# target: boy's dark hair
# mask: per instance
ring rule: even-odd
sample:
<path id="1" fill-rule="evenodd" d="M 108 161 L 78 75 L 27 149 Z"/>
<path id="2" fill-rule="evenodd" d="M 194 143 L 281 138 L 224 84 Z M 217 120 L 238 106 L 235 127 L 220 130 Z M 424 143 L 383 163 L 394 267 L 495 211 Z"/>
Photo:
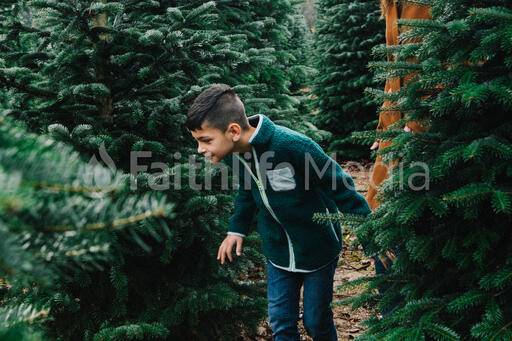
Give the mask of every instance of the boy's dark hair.
<path id="1" fill-rule="evenodd" d="M 215 85 L 203 91 L 197 98 L 196 98 L 188 111 L 186 125 L 189 130 L 193 131 L 201 128 L 202 124 L 206 121 L 210 125 L 215 128 L 225 132 L 230 123 L 238 123 L 243 130 L 249 129 L 248 121 L 246 116 L 244 107 L 234 90 L 227 86 L 219 85 Z"/>

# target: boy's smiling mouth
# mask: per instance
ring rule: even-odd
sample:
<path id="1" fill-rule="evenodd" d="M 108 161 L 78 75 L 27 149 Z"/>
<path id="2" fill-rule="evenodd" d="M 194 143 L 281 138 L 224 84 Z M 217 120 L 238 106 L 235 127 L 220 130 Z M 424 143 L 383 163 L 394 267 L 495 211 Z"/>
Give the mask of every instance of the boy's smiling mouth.
<path id="1" fill-rule="evenodd" d="M 207 153 L 203 154 L 204 157 L 211 162 L 212 162 L 215 156 L 212 154 L 210 153 Z"/>

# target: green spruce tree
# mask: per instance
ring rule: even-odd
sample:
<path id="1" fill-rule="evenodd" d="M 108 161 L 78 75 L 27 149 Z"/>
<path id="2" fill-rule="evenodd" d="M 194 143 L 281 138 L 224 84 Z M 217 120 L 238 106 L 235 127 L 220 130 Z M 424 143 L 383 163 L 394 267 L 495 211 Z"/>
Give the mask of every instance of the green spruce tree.
<path id="1" fill-rule="evenodd" d="M 240 90 L 248 88 L 252 91 L 241 96 L 248 115 L 258 114 L 265 114 L 277 123 L 297 130 L 319 141 L 325 139 L 327 133 L 320 130 L 310 123 L 312 119 L 306 97 L 298 90 L 309 85 L 314 69 L 310 67 L 308 49 L 310 45 L 310 39 L 303 16 L 299 14 L 301 1 L 238 1 L 230 0 L 217 2 L 217 12 L 219 16 L 218 27 L 228 32 L 240 35 L 245 39 L 240 40 L 242 52 L 237 60 L 233 62 L 233 69 L 226 73 L 226 84 L 240 84 Z"/>
<path id="2" fill-rule="evenodd" d="M 417 72 L 413 79 L 397 92 L 385 93 L 381 90 L 372 90 L 378 99 L 395 101 L 396 108 L 406 114 L 406 118 L 387 131 L 377 134 L 373 131 L 354 134 L 370 143 L 375 139 L 393 141 L 393 145 L 381 151 L 388 162 L 400 160 L 382 186 L 381 204 L 363 224 L 350 223 L 361 239 L 373 241 L 366 250 L 370 256 L 392 249 L 397 250 L 397 258 L 390 271 L 378 277 L 363 279 L 353 284 L 369 281 L 369 286 L 360 296 L 351 300 L 355 308 L 367 304 L 377 308 L 376 315 L 365 322 L 369 328 L 360 339 L 365 340 L 511 340 L 510 328 L 512 319 L 512 242 L 510 233 L 512 206 L 511 178 L 512 172 L 512 3 L 502 0 L 482 1 L 430 0 L 419 3 L 431 6 L 432 20 L 399 20 L 399 25 L 411 28 L 399 37 L 414 43 L 388 48 L 382 46 L 376 49 L 381 53 L 397 53 L 397 62 L 372 62 L 380 79 L 400 77 Z M 408 121 L 422 122 L 429 130 L 422 134 L 404 132 L 401 127 Z M 382 294 L 376 294 L 376 288 L 385 285 L 388 289 Z M 389 312 L 381 317 L 377 315 L 382 311 Z"/>
<path id="3" fill-rule="evenodd" d="M 349 0 L 322 0 L 317 3 L 318 15 L 315 28 L 314 58 L 317 71 L 313 88 L 313 92 L 317 97 L 315 104 L 319 112 L 315 119 L 315 123 L 319 128 L 328 130 L 334 134 L 335 139 L 328 148 L 344 159 L 357 159 L 370 157 L 368 147 L 355 144 L 351 137 L 353 131 L 374 127 L 377 123 L 375 121 L 377 106 L 373 98 L 364 92 L 365 88 L 378 85 L 367 69 L 368 62 L 372 59 L 371 52 L 372 48 L 384 41 L 384 21 L 379 21 L 380 12 L 378 1 L 374 0 L 355 1 Z"/>
<path id="4" fill-rule="evenodd" d="M 62 314 L 62 307 L 72 306 L 75 311 L 79 310 L 85 296 L 69 296 L 66 288 L 79 282 L 82 289 L 94 281 L 94 277 L 104 272 L 115 264 L 119 253 L 117 240 L 125 235 L 134 246 L 141 241 L 141 229 L 150 229 L 157 240 L 171 233 L 172 205 L 162 193 L 132 194 L 129 188 L 129 178 L 100 165 L 83 162 L 78 154 L 69 147 L 47 137 L 31 134 L 10 119 L 0 116 L 0 293 L 2 301 L 0 309 L 0 339 L 5 340 L 40 340 L 52 319 Z M 170 333 L 160 324 L 140 326 L 144 333 L 161 339 Z"/>
<path id="5" fill-rule="evenodd" d="M 291 79 L 290 91 L 294 94 L 300 93 L 303 87 L 311 85 L 312 78 L 316 71 L 316 69 L 312 67 L 314 60 L 313 61 L 314 56 L 310 52 L 313 46 L 313 36 L 311 30 L 307 27 L 306 20 L 303 14 L 297 13 L 293 14 L 289 29 L 291 34 L 291 39 L 288 40 L 289 47 L 288 49 L 294 58 L 294 62 L 289 69 L 288 73 Z M 294 10 L 297 11 L 297 6 Z"/>
<path id="6" fill-rule="evenodd" d="M 232 207 L 232 192 L 221 191 L 224 174 L 218 170 L 188 163 L 188 156 L 197 152 L 184 124 L 186 110 L 196 95 L 213 82 L 223 82 L 235 69 L 236 62 L 251 52 L 242 48 L 246 35 L 219 29 L 215 2 L 136 1 L 127 3 L 106 1 L 65 1 L 38 0 L 27 3 L 32 19 L 28 23 L 18 16 L 11 16 L 2 29 L 5 34 L 1 45 L 14 47 L 1 54 L 0 84 L 8 93 L 6 113 L 26 122 L 32 130 L 49 130 L 54 138 L 73 144 L 87 160 L 92 156 L 126 172 L 131 171 L 132 152 L 152 152 L 150 157 L 138 157 L 137 162 L 148 169 L 134 174 L 137 194 L 151 193 L 155 184 L 170 185 L 163 192 L 176 206 L 176 217 L 169 226 L 170 233 L 159 238 L 146 226 L 140 227 L 137 237 L 121 234 L 114 243 L 116 254 L 114 263 L 107 269 L 63 283 L 55 315 L 47 327 L 47 335 L 67 339 L 84 339 L 88 340 L 150 338 L 162 327 L 167 331 L 165 338 L 172 340 L 232 340 L 244 329 L 253 329 L 266 314 L 263 283 L 247 282 L 249 271 L 265 260 L 259 251 L 259 240 L 253 236 L 246 239 L 245 257 L 228 266 L 220 266 L 215 258 L 218 246 L 225 235 L 226 226 Z M 262 85 L 230 83 L 243 96 L 250 97 Z M 212 178 L 211 190 L 197 187 Z M 151 166 L 161 161 L 157 169 Z"/>

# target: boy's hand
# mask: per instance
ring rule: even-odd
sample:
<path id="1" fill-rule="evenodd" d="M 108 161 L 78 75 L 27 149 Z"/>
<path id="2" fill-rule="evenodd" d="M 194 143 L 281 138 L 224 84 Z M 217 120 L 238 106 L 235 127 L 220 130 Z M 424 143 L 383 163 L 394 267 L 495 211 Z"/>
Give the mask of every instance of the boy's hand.
<path id="1" fill-rule="evenodd" d="M 370 148 L 370 150 L 374 150 L 378 148 L 379 144 L 379 142 L 375 141 Z"/>
<path id="2" fill-rule="evenodd" d="M 221 259 L 221 264 L 224 264 L 226 257 L 232 262 L 232 256 L 231 254 L 234 246 L 236 245 L 236 253 L 239 257 L 242 252 L 243 237 L 238 236 L 234 235 L 227 235 L 222 243 L 219 248 L 217 259 Z"/>

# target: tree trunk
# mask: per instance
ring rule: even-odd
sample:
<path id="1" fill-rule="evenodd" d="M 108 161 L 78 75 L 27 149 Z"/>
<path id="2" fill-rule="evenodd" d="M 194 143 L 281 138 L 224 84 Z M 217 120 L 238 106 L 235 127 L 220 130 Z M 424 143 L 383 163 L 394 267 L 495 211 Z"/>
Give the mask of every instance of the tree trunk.
<path id="1" fill-rule="evenodd" d="M 95 70 L 95 79 L 97 83 L 103 83 L 110 89 L 108 82 L 107 84 L 108 67 L 109 61 L 108 56 L 104 55 L 99 55 L 96 61 Z M 112 123 L 113 121 L 112 113 L 113 109 L 112 100 L 111 96 L 101 96 L 100 99 L 99 104 L 97 104 L 97 108 L 100 116 L 104 118 L 106 122 Z M 108 24 L 108 17 L 106 13 L 102 13 L 93 17 L 93 25 L 96 27 L 106 27 Z M 106 41 L 108 41 L 108 34 L 99 34 L 99 39 Z M 107 0 L 102 0 L 102 3 L 107 3 Z M 97 44 L 94 44 L 95 48 L 97 48 Z"/>

